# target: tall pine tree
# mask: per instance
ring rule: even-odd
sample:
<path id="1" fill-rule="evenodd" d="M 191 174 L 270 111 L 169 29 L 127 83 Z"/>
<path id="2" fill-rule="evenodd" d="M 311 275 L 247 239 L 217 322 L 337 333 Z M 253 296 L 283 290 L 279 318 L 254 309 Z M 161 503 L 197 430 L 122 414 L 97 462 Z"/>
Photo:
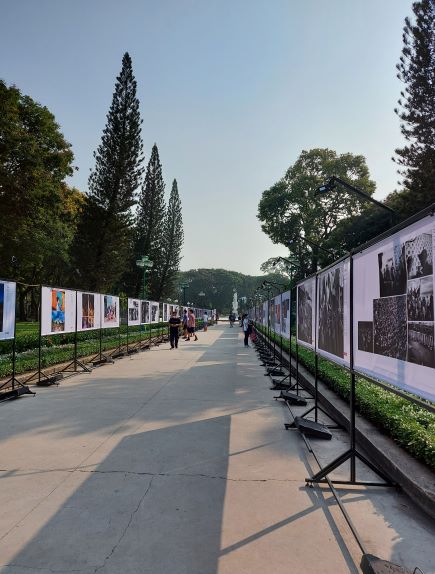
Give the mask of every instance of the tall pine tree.
<path id="1" fill-rule="evenodd" d="M 140 185 L 143 172 L 143 146 L 141 136 L 141 123 L 138 100 L 136 96 L 136 82 L 133 74 L 131 57 L 125 52 L 122 62 L 122 68 L 116 82 L 111 106 L 107 115 L 107 121 L 99 147 L 94 154 L 96 165 L 89 178 L 89 193 L 74 248 L 76 265 L 80 273 L 79 283 L 86 288 L 97 290 L 109 290 L 116 285 L 125 271 L 131 256 L 133 218 L 130 210 L 136 202 L 135 194 Z"/>
<path id="2" fill-rule="evenodd" d="M 423 0 L 413 3 L 415 22 L 406 17 L 403 32 L 403 48 L 399 63 L 397 76 L 406 85 L 399 101 L 399 108 L 395 110 L 401 121 L 401 131 L 408 143 L 405 147 L 396 150 L 399 172 L 403 179 L 403 185 L 409 192 L 405 194 L 412 206 L 412 211 L 418 211 L 435 200 L 434 184 L 435 178 L 435 0 Z"/>
<path id="3" fill-rule="evenodd" d="M 164 237 L 162 245 L 162 249 L 163 263 L 160 270 L 159 292 L 158 290 L 159 299 L 172 295 L 181 258 L 181 250 L 184 238 L 181 203 L 178 191 L 177 181 L 174 179 L 172 186 L 164 227 Z"/>
<path id="4" fill-rule="evenodd" d="M 147 167 L 145 179 L 139 199 L 136 221 L 135 256 L 135 260 L 146 254 L 154 264 L 148 275 L 147 284 L 148 295 L 151 299 L 159 300 L 159 279 L 164 260 L 162 250 L 163 246 L 165 211 L 164 191 L 165 187 L 157 145 L 154 144 L 149 162 Z M 142 272 L 138 270 L 135 273 L 135 294 L 139 293 L 141 288 Z"/>

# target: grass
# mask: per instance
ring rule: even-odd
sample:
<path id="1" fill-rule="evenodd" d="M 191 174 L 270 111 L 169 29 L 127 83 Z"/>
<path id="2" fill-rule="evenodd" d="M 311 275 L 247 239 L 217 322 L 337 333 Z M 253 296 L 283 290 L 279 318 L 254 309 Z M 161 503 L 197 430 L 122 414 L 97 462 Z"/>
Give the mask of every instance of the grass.
<path id="1" fill-rule="evenodd" d="M 430 469 L 435 470 L 435 414 L 405 399 L 379 387 L 363 377 L 356 377 L 356 407 L 359 413 L 376 425 L 379 430 L 388 435 L 399 445 L 409 452 L 414 457 L 427 465 Z M 347 370 L 332 362 L 319 356 L 318 361 L 318 373 L 321 380 L 338 395 L 345 400 L 349 400 L 350 390 L 350 374 Z M 299 345 L 298 354 L 299 360 L 310 372 L 314 373 L 315 353 Z M 296 350 L 296 340 L 292 336 L 291 347 L 294 356 Z M 288 340 L 284 344 L 284 350 L 288 352 Z M 276 336 L 275 340 L 278 345 L 280 344 L 280 337 Z"/>

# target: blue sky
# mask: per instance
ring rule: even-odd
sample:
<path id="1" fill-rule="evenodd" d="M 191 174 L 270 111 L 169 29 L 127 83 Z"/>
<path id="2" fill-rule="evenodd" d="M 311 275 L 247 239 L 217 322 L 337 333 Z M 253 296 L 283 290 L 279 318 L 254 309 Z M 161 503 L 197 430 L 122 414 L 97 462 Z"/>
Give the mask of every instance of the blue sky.
<path id="1" fill-rule="evenodd" d="M 183 205 L 185 235 L 182 268 L 221 267 L 257 275 L 261 263 L 269 257 L 287 252 L 283 246 L 275 246 L 261 231 L 256 215 L 261 192 L 279 179 L 305 148 L 328 147 L 340 153 L 348 152 L 365 155 L 380 200 L 397 187 L 396 165 L 390 160 L 395 148 L 402 145 L 398 118 L 393 114 L 401 87 L 394 68 L 401 54 L 403 18 L 412 15 L 410 0 L 166 0 L 1 0 L 0 37 L 0 77 L 50 108 L 74 149 L 77 171 L 70 183 L 86 192 L 89 171 L 93 164 L 93 152 L 99 143 L 123 54 L 127 50 L 132 57 L 141 105 L 146 162 L 155 141 L 159 148 L 168 194 L 173 177 L 177 178 Z"/>

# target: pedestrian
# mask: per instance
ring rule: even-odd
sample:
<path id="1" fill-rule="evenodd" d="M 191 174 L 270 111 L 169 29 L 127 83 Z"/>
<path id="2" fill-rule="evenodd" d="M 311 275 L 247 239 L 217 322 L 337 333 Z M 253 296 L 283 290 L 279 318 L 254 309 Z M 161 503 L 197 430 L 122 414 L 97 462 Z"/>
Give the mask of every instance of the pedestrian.
<path id="1" fill-rule="evenodd" d="M 188 340 L 188 312 L 186 308 L 185 307 L 183 314 L 183 318 L 182 322 L 183 326 L 183 336 L 184 340 Z"/>
<path id="2" fill-rule="evenodd" d="M 234 327 L 235 315 L 231 313 L 229 316 L 230 327 Z"/>
<path id="3" fill-rule="evenodd" d="M 204 332 L 207 332 L 208 328 L 208 315 L 207 311 L 204 311 L 203 322 L 203 328 Z"/>
<path id="4" fill-rule="evenodd" d="M 248 315 L 244 314 L 242 317 L 242 323 L 244 334 L 244 345 L 245 347 L 249 347 L 248 341 L 251 330 L 251 327 L 249 323 Z"/>
<path id="5" fill-rule="evenodd" d="M 195 336 L 194 341 L 195 341 L 199 340 L 195 332 L 196 320 L 195 313 L 194 315 L 193 309 L 189 309 L 188 316 L 188 339 L 190 341 L 191 336 Z"/>
<path id="6" fill-rule="evenodd" d="M 181 325 L 181 320 L 179 316 L 177 316 L 177 311 L 173 311 L 171 317 L 169 321 L 170 333 L 170 340 L 171 350 L 178 347 L 179 333 L 179 329 Z"/>

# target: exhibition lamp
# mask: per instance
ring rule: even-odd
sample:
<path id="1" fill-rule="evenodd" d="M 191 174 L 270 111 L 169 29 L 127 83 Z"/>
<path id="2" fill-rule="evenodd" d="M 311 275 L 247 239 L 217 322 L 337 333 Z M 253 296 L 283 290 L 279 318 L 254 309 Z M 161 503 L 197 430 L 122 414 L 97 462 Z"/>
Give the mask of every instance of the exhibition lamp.
<path id="1" fill-rule="evenodd" d="M 298 240 L 302 240 L 303 241 L 312 247 L 319 249 L 324 252 L 331 256 L 335 257 L 335 255 L 332 251 L 327 249 L 307 238 L 303 236 L 298 236 L 290 239 L 287 243 L 290 246 L 294 245 Z"/>
<path id="2" fill-rule="evenodd" d="M 136 260 L 136 266 L 143 269 L 143 287 L 142 296 L 144 300 L 145 298 L 145 292 L 146 272 L 147 270 L 153 267 L 153 261 L 150 260 L 148 256 L 144 255 L 138 260 Z"/>
<path id="3" fill-rule="evenodd" d="M 391 218 L 391 222 L 394 223 L 397 218 L 397 213 L 391 208 L 381 202 L 378 201 L 365 192 L 359 189 L 342 179 L 336 176 L 332 176 L 326 183 L 317 188 L 315 195 L 322 195 L 329 192 L 337 189 L 337 183 L 344 187 L 351 192 L 357 195 L 363 199 L 370 202 L 383 209 L 389 212 Z"/>
<path id="4" fill-rule="evenodd" d="M 184 282 L 179 285 L 179 288 L 182 289 L 183 293 L 183 305 L 186 306 L 186 289 L 189 288 L 189 284 L 188 282 Z M 187 304 L 189 304 L 188 302 Z"/>

